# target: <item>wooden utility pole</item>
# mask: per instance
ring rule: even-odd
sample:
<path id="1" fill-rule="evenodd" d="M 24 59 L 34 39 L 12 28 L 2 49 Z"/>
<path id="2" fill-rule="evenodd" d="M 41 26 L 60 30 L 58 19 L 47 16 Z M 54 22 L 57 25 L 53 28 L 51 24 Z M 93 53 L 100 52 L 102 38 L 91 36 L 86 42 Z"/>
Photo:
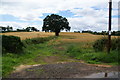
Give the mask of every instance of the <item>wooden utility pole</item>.
<path id="1" fill-rule="evenodd" d="M 112 17 L 111 19 L 112 15 L 112 0 L 109 0 L 109 23 L 108 27 L 109 25 L 108 30 L 108 53 L 110 53 L 111 43 L 111 27 Z"/>

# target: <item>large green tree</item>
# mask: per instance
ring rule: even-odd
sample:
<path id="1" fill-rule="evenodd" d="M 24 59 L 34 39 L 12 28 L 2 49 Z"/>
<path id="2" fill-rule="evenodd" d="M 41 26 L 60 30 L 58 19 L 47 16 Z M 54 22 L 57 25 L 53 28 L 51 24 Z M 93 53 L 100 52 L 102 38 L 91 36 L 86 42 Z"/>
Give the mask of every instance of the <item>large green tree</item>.
<path id="1" fill-rule="evenodd" d="M 44 21 L 43 19 L 43 24 L 42 31 L 49 32 L 50 31 L 51 32 L 55 32 L 55 35 L 58 36 L 59 36 L 60 31 L 65 29 L 66 31 L 70 31 L 70 28 L 68 20 L 66 18 L 55 14 L 51 14 L 49 17 L 49 15 L 45 17 Z"/>

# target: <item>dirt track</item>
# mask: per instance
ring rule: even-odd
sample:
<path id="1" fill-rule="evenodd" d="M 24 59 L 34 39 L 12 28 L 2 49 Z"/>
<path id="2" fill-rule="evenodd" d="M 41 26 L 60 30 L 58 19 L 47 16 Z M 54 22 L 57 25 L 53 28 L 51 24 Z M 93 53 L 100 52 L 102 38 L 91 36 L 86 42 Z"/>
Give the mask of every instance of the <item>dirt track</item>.
<path id="1" fill-rule="evenodd" d="M 75 62 L 68 62 L 64 63 L 58 63 L 50 64 L 42 65 L 32 66 L 28 68 L 18 71 L 16 71 L 9 76 L 11 78 L 84 78 L 84 76 L 87 76 L 93 73 L 101 72 L 105 72 L 118 71 L 118 67 L 116 66 L 113 67 L 105 66 L 90 65 L 85 63 Z"/>

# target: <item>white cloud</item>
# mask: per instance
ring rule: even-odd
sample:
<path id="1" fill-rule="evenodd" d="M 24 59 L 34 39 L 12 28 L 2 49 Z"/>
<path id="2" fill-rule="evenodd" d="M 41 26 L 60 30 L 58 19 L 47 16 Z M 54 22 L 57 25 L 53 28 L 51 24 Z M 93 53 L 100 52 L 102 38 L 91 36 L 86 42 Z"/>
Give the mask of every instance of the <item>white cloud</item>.
<path id="1" fill-rule="evenodd" d="M 36 25 L 28 23 L 15 22 L 11 22 L 7 21 L 9 22 L 0 22 L 0 26 L 2 26 L 7 27 L 8 25 L 13 27 L 15 31 L 17 29 L 22 29 L 30 26 L 33 27 L 35 27 L 40 30 L 42 29 L 42 25 Z"/>
<path id="2" fill-rule="evenodd" d="M 20 28 L 24 28 L 26 25 L 27 27 L 29 23 L 25 23 L 15 22 L 11 22 L 7 21 L 9 22 L 0 22 L 1 26 L 5 26 L 4 27 L 8 26 L 8 25 L 13 27 L 14 25 L 14 29 Z M 25 26 L 23 26 L 23 25 L 24 25 Z"/>
<path id="3" fill-rule="evenodd" d="M 70 23 L 71 28 L 72 26 L 72 31 L 77 30 L 81 30 L 79 31 L 86 30 L 91 30 L 96 31 L 107 30 L 107 24 L 103 24 L 104 21 L 104 23 L 107 22 L 107 19 L 99 19 L 97 18 L 95 19 L 91 17 L 92 18 L 85 17 L 81 17 L 83 18 L 68 18 L 68 19 Z"/>
<path id="4" fill-rule="evenodd" d="M 102 26 L 107 26 L 108 20 L 104 17 L 108 17 L 108 10 L 105 10 L 105 8 L 108 8 L 108 1 L 110 0 L 2 0 L 1 3 L 0 15 L 1 14 L 9 14 L 14 16 L 20 19 L 20 20 L 27 21 L 42 21 L 42 19 L 38 17 L 44 16 L 43 15 L 43 13 L 58 13 L 60 11 L 66 10 L 70 10 L 71 12 L 75 14 L 75 16 L 82 16 L 84 17 L 72 18 L 68 18 L 68 19 L 73 30 L 75 29 L 77 30 L 81 29 L 81 30 L 85 29 L 102 30 L 106 30 L 107 28 Z M 17 29 L 17 26 L 22 27 L 26 25 L 30 25 L 30 23 L 26 23 L 12 22 L 4 22 L 0 24 L 5 24 L 10 25 L 8 24 L 14 25 Z M 113 3 L 113 9 L 117 9 L 118 7 L 118 1 L 120 0 L 114 0 Z M 113 21 L 113 25 L 116 26 L 117 26 L 117 19 L 114 19 Z M 117 10 L 114 10 L 113 13 L 113 15 L 117 15 L 118 14 Z M 92 8 L 91 7 L 101 8 L 99 9 L 101 10 L 95 10 Z M 81 9 L 74 9 L 76 8 L 83 8 Z M 33 23 L 32 25 L 34 25 Z M 81 27 L 78 27 L 79 26 Z"/>

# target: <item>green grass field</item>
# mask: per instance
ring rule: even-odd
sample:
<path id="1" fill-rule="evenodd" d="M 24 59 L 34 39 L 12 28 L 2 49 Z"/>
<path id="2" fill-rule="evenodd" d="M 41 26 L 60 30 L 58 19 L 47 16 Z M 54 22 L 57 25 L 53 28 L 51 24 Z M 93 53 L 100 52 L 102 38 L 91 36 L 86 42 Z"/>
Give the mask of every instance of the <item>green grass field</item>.
<path id="1" fill-rule="evenodd" d="M 79 61 L 82 60 L 87 63 L 94 64 L 101 64 L 114 65 L 118 65 L 118 51 L 111 51 L 110 55 L 105 52 L 95 52 L 92 46 L 95 40 L 96 40 L 103 36 L 98 36 L 89 34 L 85 34 L 75 35 L 79 33 L 72 33 L 73 35 L 65 33 L 63 35 L 63 33 L 58 37 L 53 37 L 55 38 L 48 37 L 52 40 L 48 41 L 50 40 L 47 38 L 48 40 L 43 43 L 37 44 L 26 44 L 26 47 L 24 47 L 24 52 L 20 54 L 16 54 L 10 53 L 4 54 L 2 57 L 2 65 L 3 71 L 2 73 L 3 77 L 7 76 L 14 70 L 16 66 L 18 66 L 22 64 L 25 65 L 42 64 L 49 64 L 57 62 Z M 90 38 L 90 36 L 92 40 L 89 40 Z M 24 45 L 25 43 L 23 39 Z M 85 39 L 89 38 L 88 40 Z M 86 36 L 90 35 L 89 36 L 89 37 Z M 83 40 L 82 38 L 83 36 Z"/>

